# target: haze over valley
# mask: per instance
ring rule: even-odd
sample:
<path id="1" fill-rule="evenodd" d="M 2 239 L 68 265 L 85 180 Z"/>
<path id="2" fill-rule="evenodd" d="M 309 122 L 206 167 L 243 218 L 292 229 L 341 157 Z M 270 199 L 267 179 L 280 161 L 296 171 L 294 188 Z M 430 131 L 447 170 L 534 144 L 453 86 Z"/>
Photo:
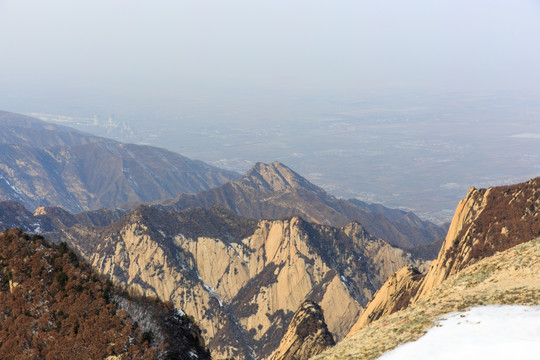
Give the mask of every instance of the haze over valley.
<path id="1" fill-rule="evenodd" d="M 511 329 L 539 324 L 540 288 L 540 17 L 538 0 L 378 0 L 212 1 L 0 0 L 0 359 L 94 358 L 107 360 L 148 359 L 281 360 L 378 359 L 406 347 L 417 359 L 456 345 L 463 336 L 461 322 L 484 321 L 476 313 L 487 313 L 496 333 L 465 341 L 476 349 L 472 360 L 503 354 L 505 358 L 534 358 L 536 327 L 532 338 Z M 441 327 L 451 330 L 430 349 L 401 346 Z M 518 310 L 510 323 L 502 318 L 502 304 Z"/>
<path id="2" fill-rule="evenodd" d="M 258 161 L 269 163 L 279 160 L 334 195 L 410 209 L 427 219 L 439 222 L 449 222 L 456 204 L 470 186 L 487 186 L 526 180 L 539 174 L 538 142 L 540 135 L 540 49 L 535 45 L 540 31 L 540 5 L 533 0 L 507 2 L 477 1 L 383 1 L 373 2 L 276 1 L 263 3 L 235 0 L 223 4 L 162 0 L 152 3 L 125 4 L 121 2 L 55 0 L 47 4 L 33 0 L 31 4 L 12 1 L 0 1 L 0 45 L 6 55 L 0 58 L 0 109 L 56 122 L 125 142 L 154 145 L 243 174 Z"/>
<path id="3" fill-rule="evenodd" d="M 259 161 L 267 162 L 280 161 L 336 196 L 358 199 L 411 210 L 426 219 L 437 222 L 449 222 L 459 200 L 471 186 L 483 187 L 525 181 L 540 174 L 540 156 L 537 151 L 540 141 L 540 103 L 531 95 L 517 94 L 417 93 L 381 93 L 359 97 L 348 95 L 348 99 L 304 99 L 293 103 L 293 98 L 275 110 L 267 99 L 262 110 L 247 97 L 244 102 L 221 112 L 213 108 L 197 115 L 195 106 L 173 110 L 166 112 L 162 109 L 151 112 L 125 108 L 120 111 L 106 113 L 70 111 L 68 116 L 33 112 L 28 114 L 38 118 L 122 141 L 163 147 L 195 159 L 199 159 L 216 166 L 242 173 Z"/>

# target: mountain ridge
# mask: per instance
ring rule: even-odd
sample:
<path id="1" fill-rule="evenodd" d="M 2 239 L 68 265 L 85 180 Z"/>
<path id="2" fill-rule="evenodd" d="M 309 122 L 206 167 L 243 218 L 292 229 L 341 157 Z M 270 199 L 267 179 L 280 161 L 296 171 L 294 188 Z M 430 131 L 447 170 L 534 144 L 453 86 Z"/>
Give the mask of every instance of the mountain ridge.
<path id="1" fill-rule="evenodd" d="M 122 215 L 116 220 L 97 227 L 101 214 L 85 217 L 84 222 L 72 224 L 73 218 L 53 219 L 62 212 L 57 209 L 41 209 L 34 215 L 28 212 L 26 221 L 32 226 L 36 224 L 50 224 L 52 231 L 46 234 L 56 242 L 65 241 L 102 273 L 142 294 L 159 297 L 173 302 L 176 307 L 193 316 L 200 325 L 215 358 L 257 358 L 269 355 L 278 345 L 299 304 L 306 298 L 313 298 L 324 310 L 328 328 L 338 339 L 345 336 L 362 307 L 389 275 L 407 263 L 422 264 L 405 252 L 369 235 L 360 224 L 353 222 L 341 229 L 310 223 L 296 216 L 281 220 L 258 220 L 244 218 L 221 208 L 197 208 L 180 211 L 169 211 L 156 206 L 140 205 L 136 210 Z"/>
<path id="2" fill-rule="evenodd" d="M 196 160 L 192 160 L 164 149 L 147 146 L 121 143 L 113 140 L 91 135 L 66 127 L 48 123 L 21 115 L 0 111 L 0 124 L 3 130 L 0 136 L 0 198 L 9 199 L 21 202 L 28 208 L 33 210 L 39 206 L 60 206 L 73 213 L 105 207 L 113 209 L 121 206 L 130 207 L 135 204 L 173 197 L 183 192 L 190 193 L 212 188 L 240 176 L 236 173 L 219 169 Z"/>
<path id="3" fill-rule="evenodd" d="M 444 228 L 422 220 L 411 213 L 377 206 L 377 211 L 370 210 L 369 205 L 358 201 L 353 202 L 336 198 L 281 163 L 275 162 L 268 164 L 258 162 L 238 180 L 228 182 L 219 187 L 194 194 L 182 194 L 176 198 L 157 202 L 166 208 L 178 210 L 194 207 L 208 207 L 219 205 L 243 216 L 260 219 L 278 219 L 298 215 L 310 222 L 340 227 L 357 220 L 373 235 L 383 239 L 394 245 L 409 249 L 417 245 L 431 243 L 444 236 Z M 392 214 L 395 220 L 390 219 L 384 215 L 385 211 Z M 364 208 L 357 205 L 362 203 Z"/>

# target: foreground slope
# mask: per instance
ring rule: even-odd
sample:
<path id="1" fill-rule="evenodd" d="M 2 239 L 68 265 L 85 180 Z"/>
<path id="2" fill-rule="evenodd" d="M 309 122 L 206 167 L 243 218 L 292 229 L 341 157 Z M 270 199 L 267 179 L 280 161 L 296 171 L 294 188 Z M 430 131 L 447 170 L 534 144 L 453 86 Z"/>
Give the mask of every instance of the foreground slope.
<path id="1" fill-rule="evenodd" d="M 404 359 L 427 360 L 452 360 L 459 359 L 468 360 L 489 359 L 493 360 L 522 359 L 532 359 L 538 354 L 538 343 L 539 339 L 538 324 L 540 324 L 540 305 L 533 306 L 521 305 L 498 305 L 485 305 L 468 308 L 465 312 L 454 312 L 446 315 L 438 321 L 436 326 L 429 329 L 427 333 L 416 341 L 404 344 L 384 354 L 379 360 L 400 360 Z"/>
<path id="2" fill-rule="evenodd" d="M 498 304 L 540 305 L 540 239 L 535 239 L 485 258 L 449 277 L 431 289 L 431 291 L 420 300 L 402 310 L 381 318 L 359 329 L 334 347 L 313 359 L 345 359 L 349 358 L 374 359 L 401 344 L 418 339 L 431 327 L 435 325 L 434 321 L 445 314 L 456 311 L 463 311 L 472 306 Z"/>
<path id="3" fill-rule="evenodd" d="M 63 244 L 52 246 L 39 236 L 30 236 L 17 230 L 5 230 L 0 236 L 0 331 L 0 359 L 51 359 L 56 358 L 73 359 L 77 358 L 100 359 L 113 355 L 135 359 L 148 359 L 167 358 L 174 359 L 209 358 L 197 328 L 190 320 L 173 309 L 171 304 L 160 303 L 150 299 L 137 299 L 124 293 L 102 279 Z"/>
<path id="4" fill-rule="evenodd" d="M 174 197 L 181 193 L 193 193 L 219 186 L 227 181 L 238 178 L 237 174 L 216 168 L 199 161 L 195 161 L 169 151 L 154 147 L 120 143 L 112 140 L 90 135 L 67 127 L 55 125 L 21 115 L 0 111 L 0 199 L 10 199 L 23 203 L 25 207 L 32 210 L 41 205 L 50 206 L 60 206 L 71 212 L 77 212 L 105 207 L 112 208 Z"/>
<path id="5" fill-rule="evenodd" d="M 406 264 L 414 262 L 409 254 L 369 235 L 358 223 L 352 223 L 342 228 L 337 228 L 309 223 L 298 217 L 280 220 L 255 220 L 240 217 L 219 208 L 189 210 L 173 212 L 150 206 L 141 206 L 110 225 L 101 227 L 75 225 L 50 236 L 70 244 L 104 274 L 111 276 L 114 280 L 148 295 L 155 295 L 172 302 L 178 308 L 193 316 L 202 329 L 214 358 L 263 358 L 269 356 L 278 346 L 295 312 L 304 299 L 309 298 L 317 302 L 324 311 L 329 330 L 337 340 L 343 338 L 368 300 L 388 276 Z"/>
<path id="6" fill-rule="evenodd" d="M 507 297 L 512 298 L 524 286 L 522 294 L 532 301 L 538 298 L 538 288 L 540 284 L 538 240 L 533 240 L 540 236 L 540 177 L 524 183 L 478 190 L 472 187 L 465 198 L 459 203 L 448 233 L 438 257 L 434 260 L 425 276 L 411 269 L 404 268 L 390 278 L 377 292 L 350 332 L 348 337 L 356 337 L 356 333 L 364 333 L 367 326 L 382 317 L 386 319 L 392 313 L 398 314 L 421 307 L 421 303 L 428 301 L 436 302 L 442 296 L 451 296 L 452 292 L 461 297 L 462 303 L 480 304 L 485 301 L 494 304 L 500 296 L 502 302 Z M 467 281 L 467 286 L 475 289 L 452 288 L 449 293 L 441 293 L 441 288 L 446 290 L 455 284 L 449 280 L 458 276 L 473 277 Z M 501 283 L 502 289 L 490 283 L 486 284 L 485 278 L 497 275 L 497 282 Z M 516 256 L 517 249 L 526 249 L 528 256 Z M 530 266 L 524 271 L 515 272 L 523 266 Z M 515 254 L 510 258 L 505 258 L 503 254 Z M 511 264 L 503 266 L 506 261 Z"/>
<path id="7" fill-rule="evenodd" d="M 353 331 L 385 314 L 399 310 L 429 294 L 432 288 L 438 285 L 448 277 L 459 272 L 474 263 L 497 252 L 504 251 L 518 244 L 529 241 L 540 235 L 540 177 L 524 183 L 478 190 L 472 187 L 466 196 L 458 205 L 447 235 L 437 259 L 433 261 L 426 276 L 418 275 L 413 278 L 404 276 L 394 276 L 381 288 L 351 331 Z"/>
<path id="8" fill-rule="evenodd" d="M 381 205 L 369 205 L 357 200 L 349 201 L 336 198 L 279 162 L 269 164 L 257 163 L 241 179 L 227 183 L 217 188 L 195 194 L 182 194 L 178 198 L 162 202 L 166 207 L 178 210 L 194 207 L 211 207 L 217 205 L 228 209 L 239 215 L 260 219 L 278 219 L 298 215 L 310 222 L 335 226 L 343 226 L 353 221 L 358 221 L 371 234 L 399 247 L 411 248 L 417 245 L 431 243 L 444 236 L 444 228 L 423 220 L 410 212 L 386 208 Z"/>

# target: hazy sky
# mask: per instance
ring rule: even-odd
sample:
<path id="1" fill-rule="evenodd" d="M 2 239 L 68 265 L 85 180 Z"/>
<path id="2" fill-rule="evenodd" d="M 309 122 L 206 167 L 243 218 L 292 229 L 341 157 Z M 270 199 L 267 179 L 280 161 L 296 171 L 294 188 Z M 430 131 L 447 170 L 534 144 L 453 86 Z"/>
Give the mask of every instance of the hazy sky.
<path id="1" fill-rule="evenodd" d="M 288 94 L 323 91 L 327 92 L 389 87 L 451 89 L 463 90 L 510 89 L 538 90 L 540 86 L 540 0 L 392 0 L 373 1 L 347 0 L 231 0 L 225 1 L 185 0 L 0 0 L 0 86 L 4 90 L 14 88 L 21 90 L 97 93 L 120 97 L 139 96 L 180 96 L 205 97 L 260 92 Z"/>
<path id="2" fill-rule="evenodd" d="M 242 171 L 257 161 L 282 161 L 333 193 L 413 208 L 426 214 L 441 210 L 447 217 L 471 184 L 484 186 L 519 181 L 539 174 L 538 137 L 540 133 L 540 0 L 189 0 L 0 0 L 0 109 L 16 112 L 73 116 L 77 127 L 81 118 L 114 119 L 133 128 L 110 133 L 111 126 L 99 128 L 118 139 L 161 146 L 204 161 Z"/>

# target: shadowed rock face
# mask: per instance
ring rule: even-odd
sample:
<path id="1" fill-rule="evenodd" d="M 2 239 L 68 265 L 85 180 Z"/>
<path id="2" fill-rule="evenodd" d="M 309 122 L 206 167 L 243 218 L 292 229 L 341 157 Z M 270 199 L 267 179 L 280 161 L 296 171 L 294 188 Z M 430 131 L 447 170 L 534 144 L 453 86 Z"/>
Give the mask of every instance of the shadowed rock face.
<path id="1" fill-rule="evenodd" d="M 194 193 L 221 185 L 227 181 L 238 178 L 237 174 L 216 168 L 199 161 L 195 161 L 160 148 L 120 143 L 112 140 L 90 135 L 64 126 L 59 126 L 21 115 L 0 111 L 0 198 L 14 200 L 22 203 L 27 208 L 32 210 L 39 206 L 60 206 L 71 212 L 76 212 L 98 209 L 102 207 L 113 208 L 174 197 L 181 193 Z"/>
<path id="2" fill-rule="evenodd" d="M 390 314 L 419 301 L 430 295 L 432 289 L 449 277 L 458 273 L 481 260 L 525 242 L 528 242 L 540 236 L 540 177 L 524 183 L 478 190 L 472 187 L 465 198 L 459 203 L 449 230 L 437 259 L 433 261 L 425 277 L 420 274 L 415 274 L 405 267 L 387 280 L 368 305 L 351 332 L 355 332 L 360 328 L 384 315 Z"/>
<path id="3" fill-rule="evenodd" d="M 194 207 L 211 207 L 217 205 L 228 209 L 239 215 L 259 219 L 280 219 L 285 217 L 300 216 L 309 222 L 340 227 L 357 220 L 369 233 L 399 247 L 411 248 L 417 245 L 431 243 L 444 236 L 445 230 L 441 227 L 422 220 L 412 213 L 364 203 L 357 200 L 347 201 L 334 197 L 279 162 L 269 164 L 258 163 L 239 180 L 229 182 L 217 188 L 191 195 L 184 194 L 175 199 L 162 202 L 166 208 L 179 210 Z"/>
<path id="4" fill-rule="evenodd" d="M 335 345 L 332 335 L 328 330 L 324 318 L 322 309 L 314 302 L 306 300 L 300 306 L 293 317 L 285 334 L 278 348 L 270 358 L 270 360 L 306 360 L 315 355 L 320 353 L 329 347 Z"/>

